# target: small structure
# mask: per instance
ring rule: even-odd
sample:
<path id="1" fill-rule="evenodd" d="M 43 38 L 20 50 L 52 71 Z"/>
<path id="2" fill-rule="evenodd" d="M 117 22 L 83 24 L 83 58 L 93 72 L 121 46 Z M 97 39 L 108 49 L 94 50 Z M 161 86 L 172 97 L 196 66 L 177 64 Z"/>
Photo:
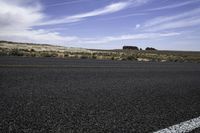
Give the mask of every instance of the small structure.
<path id="1" fill-rule="evenodd" d="M 135 46 L 123 46 L 123 50 L 139 50 L 139 48 Z"/>
<path id="2" fill-rule="evenodd" d="M 148 47 L 144 50 L 149 50 L 153 51 L 157 50 L 157 49 L 150 47 Z"/>

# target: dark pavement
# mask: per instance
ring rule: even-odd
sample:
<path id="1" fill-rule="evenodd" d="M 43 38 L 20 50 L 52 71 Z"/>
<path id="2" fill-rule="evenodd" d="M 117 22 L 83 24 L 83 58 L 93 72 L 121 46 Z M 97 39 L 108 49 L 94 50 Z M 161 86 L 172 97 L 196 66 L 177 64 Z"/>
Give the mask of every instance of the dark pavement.
<path id="1" fill-rule="evenodd" d="M 172 63 L 144 62 L 122 61 L 79 60 L 71 59 L 41 58 L 5 57 L 0 57 L 0 132 L 4 133 L 9 132 L 40 133 L 47 132 L 58 133 L 95 132 L 132 133 L 130 132 L 141 133 L 146 133 L 156 131 L 200 116 L 200 64 L 190 63 Z"/>

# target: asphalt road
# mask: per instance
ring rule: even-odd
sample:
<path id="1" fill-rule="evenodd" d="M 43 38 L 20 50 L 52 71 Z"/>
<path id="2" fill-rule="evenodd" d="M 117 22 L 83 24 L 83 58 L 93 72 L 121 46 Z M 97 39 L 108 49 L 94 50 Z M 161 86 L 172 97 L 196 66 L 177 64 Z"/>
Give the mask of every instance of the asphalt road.
<path id="1" fill-rule="evenodd" d="M 92 132 L 90 133 L 98 132 L 129 133 L 133 132 L 138 133 L 144 133 L 153 132 L 200 116 L 200 64 L 184 63 L 166 63 L 146 62 L 120 61 L 81 60 L 46 58 L 1 57 L 0 58 L 0 132 L 40 133 L 53 132 L 61 133 Z M 193 131 L 199 133 L 199 128 Z"/>

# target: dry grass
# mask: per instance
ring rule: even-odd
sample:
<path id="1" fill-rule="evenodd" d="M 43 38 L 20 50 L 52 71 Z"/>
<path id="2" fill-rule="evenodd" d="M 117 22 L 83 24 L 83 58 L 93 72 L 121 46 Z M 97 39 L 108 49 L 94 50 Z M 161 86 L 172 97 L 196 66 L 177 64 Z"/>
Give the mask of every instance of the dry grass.
<path id="1" fill-rule="evenodd" d="M 112 60 L 125 60 L 146 61 L 155 61 L 164 62 L 168 61 L 173 62 L 200 62 L 200 52 L 191 52 L 169 51 L 146 51 L 140 50 L 142 51 L 134 50 L 91 50 L 80 48 L 69 48 L 60 46 L 48 45 L 35 44 L 17 43 L 12 42 L 0 41 L 0 56 L 15 56 L 36 57 L 48 57 L 69 58 L 87 59 Z"/>

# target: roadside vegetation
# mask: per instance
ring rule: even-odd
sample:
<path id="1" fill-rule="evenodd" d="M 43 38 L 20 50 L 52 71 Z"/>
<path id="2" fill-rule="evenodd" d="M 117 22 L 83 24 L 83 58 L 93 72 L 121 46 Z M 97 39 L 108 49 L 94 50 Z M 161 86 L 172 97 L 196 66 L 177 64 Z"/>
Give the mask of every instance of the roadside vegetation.
<path id="1" fill-rule="evenodd" d="M 129 49 L 119 50 L 93 50 L 78 48 L 67 48 L 60 46 L 44 45 L 36 44 L 14 43 L 15 42 L 0 41 L 0 56 L 13 56 L 34 57 L 48 57 L 67 58 L 88 59 L 110 60 L 122 60 L 139 61 L 143 61 L 170 62 L 195 62 L 200 63 L 200 52 L 192 52 L 172 51 L 159 51 L 153 48 L 147 48 L 144 50 L 133 50 Z"/>

